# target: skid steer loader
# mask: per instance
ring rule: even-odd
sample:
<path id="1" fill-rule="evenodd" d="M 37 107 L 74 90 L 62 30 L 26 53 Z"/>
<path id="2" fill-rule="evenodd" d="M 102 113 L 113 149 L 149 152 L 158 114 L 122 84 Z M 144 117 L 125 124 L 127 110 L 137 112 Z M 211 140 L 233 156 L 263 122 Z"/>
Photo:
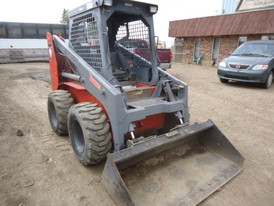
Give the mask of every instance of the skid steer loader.
<path id="1" fill-rule="evenodd" d="M 215 125 L 211 120 L 201 123 L 189 125 L 188 94 L 188 85 L 175 77 L 157 67 L 157 59 L 153 20 L 153 15 L 157 13 L 158 5 L 126 0 L 94 0 L 67 13 L 70 18 L 68 43 L 60 36 L 47 33 L 50 67 L 53 92 L 48 95 L 48 113 L 51 126 L 55 133 L 59 135 L 69 134 L 74 152 L 81 163 L 86 166 L 93 165 L 106 160 L 102 176 L 102 182 L 113 200 L 119 205 L 196 205 L 238 174 L 243 168 L 244 159 L 241 155 Z M 148 53 L 149 59 L 142 58 L 135 49 L 143 49 Z"/>

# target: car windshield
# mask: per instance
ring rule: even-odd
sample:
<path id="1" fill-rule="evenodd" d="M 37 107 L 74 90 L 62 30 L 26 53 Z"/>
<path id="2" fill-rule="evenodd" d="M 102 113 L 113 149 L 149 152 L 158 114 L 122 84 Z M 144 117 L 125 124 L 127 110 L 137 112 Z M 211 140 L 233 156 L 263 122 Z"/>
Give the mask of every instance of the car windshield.
<path id="1" fill-rule="evenodd" d="M 244 44 L 237 48 L 232 54 L 234 56 L 248 56 L 265 57 L 270 57 L 274 55 L 274 44 L 270 43 L 246 43 L 248 44 Z"/>

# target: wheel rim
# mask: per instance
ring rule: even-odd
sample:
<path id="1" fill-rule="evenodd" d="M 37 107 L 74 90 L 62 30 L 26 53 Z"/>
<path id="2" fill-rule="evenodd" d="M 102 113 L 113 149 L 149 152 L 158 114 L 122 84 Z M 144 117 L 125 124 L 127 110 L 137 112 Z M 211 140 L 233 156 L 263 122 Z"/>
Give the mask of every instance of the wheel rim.
<path id="1" fill-rule="evenodd" d="M 267 87 L 270 87 L 272 83 L 273 79 L 273 74 L 272 71 L 268 77 L 267 82 Z"/>
<path id="2" fill-rule="evenodd" d="M 77 120 L 73 120 L 71 127 L 72 140 L 74 144 L 74 148 L 75 148 L 77 154 L 82 154 L 84 152 L 85 144 L 83 132 L 81 126 Z"/>
<path id="3" fill-rule="evenodd" d="M 58 122 L 57 117 L 56 110 L 54 106 L 53 102 L 50 102 L 48 106 L 49 108 L 49 116 L 51 125 L 54 131 L 58 130 L 57 129 Z"/>

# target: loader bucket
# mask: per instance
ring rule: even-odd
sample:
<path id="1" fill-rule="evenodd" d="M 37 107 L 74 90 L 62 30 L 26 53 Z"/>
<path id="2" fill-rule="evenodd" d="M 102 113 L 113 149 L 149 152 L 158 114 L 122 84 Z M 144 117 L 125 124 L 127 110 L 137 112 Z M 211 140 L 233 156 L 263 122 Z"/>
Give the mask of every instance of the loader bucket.
<path id="1" fill-rule="evenodd" d="M 138 205 L 183 205 L 185 206 L 198 204 L 242 171 L 244 158 L 241 155 L 215 125 L 210 119 L 206 122 L 185 127 L 174 130 L 166 134 L 151 138 L 143 142 L 114 153 L 108 155 L 102 176 L 102 182 L 113 200 L 120 206 Z"/>

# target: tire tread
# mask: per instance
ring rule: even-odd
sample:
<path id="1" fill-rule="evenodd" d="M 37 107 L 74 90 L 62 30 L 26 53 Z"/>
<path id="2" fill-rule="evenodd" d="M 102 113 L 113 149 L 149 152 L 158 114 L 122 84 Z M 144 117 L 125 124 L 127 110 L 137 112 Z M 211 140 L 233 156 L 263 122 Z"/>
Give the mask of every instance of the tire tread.
<path id="1" fill-rule="evenodd" d="M 84 138 L 86 142 L 86 146 L 85 150 L 83 157 L 79 157 L 77 154 L 78 159 L 86 166 L 97 164 L 105 159 L 107 155 L 110 151 L 112 147 L 110 128 L 106 115 L 103 112 L 102 108 L 96 104 L 92 103 L 80 103 L 71 107 L 69 112 L 71 116 L 71 114 L 76 114 L 81 122 L 80 124 L 86 135 Z"/>
<path id="2" fill-rule="evenodd" d="M 72 105 L 73 105 L 74 101 L 71 95 L 68 91 L 64 90 L 55 90 L 50 93 L 48 99 L 48 104 L 50 100 L 53 104 L 54 104 L 56 112 L 57 119 L 58 122 L 56 130 L 53 127 L 53 129 L 57 135 L 61 136 L 66 135 L 68 134 L 68 130 L 67 123 L 69 110 Z"/>

